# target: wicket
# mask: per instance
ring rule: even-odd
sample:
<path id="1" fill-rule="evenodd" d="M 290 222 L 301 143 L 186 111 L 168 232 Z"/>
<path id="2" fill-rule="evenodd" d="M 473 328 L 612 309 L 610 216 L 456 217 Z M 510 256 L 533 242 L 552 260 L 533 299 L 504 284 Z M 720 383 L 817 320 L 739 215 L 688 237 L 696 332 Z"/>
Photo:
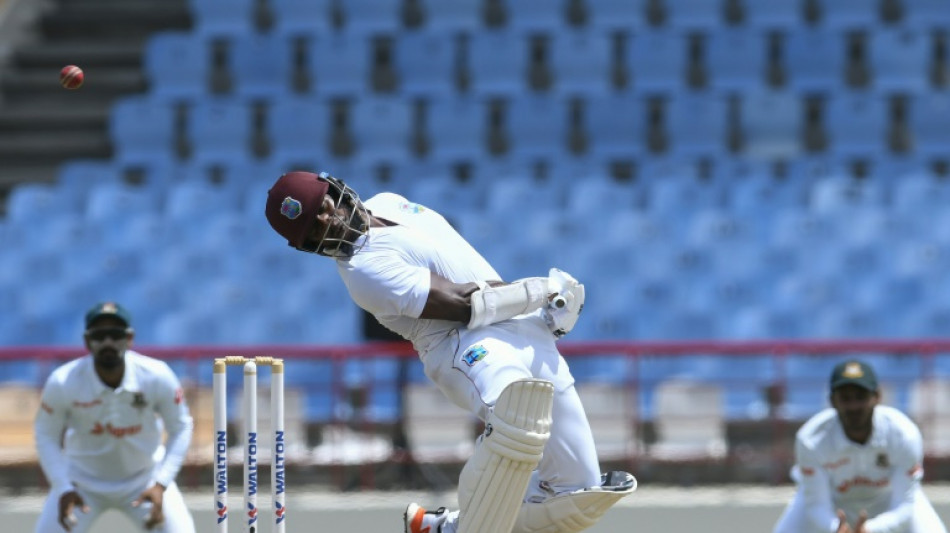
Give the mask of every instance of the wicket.
<path id="1" fill-rule="evenodd" d="M 273 502 L 274 520 L 273 533 L 284 533 L 285 527 L 284 365 L 282 359 L 267 357 L 252 357 L 230 356 L 214 359 L 213 390 L 213 414 L 215 437 L 215 461 L 214 471 L 215 505 L 218 533 L 226 533 L 228 525 L 227 422 L 226 366 L 244 365 L 244 388 L 242 402 L 242 414 L 244 422 L 244 532 L 249 533 L 258 533 L 257 483 L 258 479 L 257 390 L 257 366 L 271 366 L 271 406 L 272 442 L 271 493 Z"/>

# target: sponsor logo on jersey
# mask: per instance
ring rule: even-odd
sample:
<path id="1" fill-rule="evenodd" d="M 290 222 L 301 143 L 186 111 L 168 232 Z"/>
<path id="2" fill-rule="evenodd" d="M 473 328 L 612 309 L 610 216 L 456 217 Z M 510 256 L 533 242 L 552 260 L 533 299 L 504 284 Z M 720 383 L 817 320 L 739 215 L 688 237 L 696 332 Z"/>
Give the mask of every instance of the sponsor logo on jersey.
<path id="1" fill-rule="evenodd" d="M 835 461 L 822 464 L 822 467 L 829 470 L 833 470 L 850 463 L 850 457 L 843 457 Z"/>
<path id="2" fill-rule="evenodd" d="M 177 388 L 175 392 L 174 399 L 174 403 L 177 405 L 182 403 L 183 399 L 183 392 L 182 388 Z"/>
<path id="3" fill-rule="evenodd" d="M 468 366 L 472 366 L 486 357 L 488 351 L 481 345 L 476 345 L 471 347 L 463 354 L 462 358 Z"/>
<path id="4" fill-rule="evenodd" d="M 879 488 L 889 486 L 889 478 L 885 477 L 877 480 L 862 476 L 857 476 L 849 480 L 844 481 L 837 486 L 836 489 L 839 493 L 845 493 L 854 487 L 864 487 Z"/>
<path id="5" fill-rule="evenodd" d="M 426 209 L 425 207 L 419 204 L 411 202 L 404 202 L 399 205 L 401 210 L 416 214 L 424 212 Z"/>
<path id="6" fill-rule="evenodd" d="M 877 455 L 876 460 L 876 466 L 882 468 L 886 468 L 890 467 L 888 455 L 882 452 Z"/>
<path id="7" fill-rule="evenodd" d="M 280 213 L 291 220 L 298 218 L 302 212 L 302 206 L 301 202 L 289 196 L 283 200 L 280 210 Z"/>
<path id="8" fill-rule="evenodd" d="M 102 404 L 102 400 L 97 398 L 91 401 L 86 402 L 80 401 L 73 401 L 72 404 L 73 407 L 84 408 L 90 408 Z"/>
<path id="9" fill-rule="evenodd" d="M 41 402 L 40 407 L 49 414 L 53 414 L 54 410 L 47 404 L 45 402 Z"/>
<path id="10" fill-rule="evenodd" d="M 97 421 L 90 432 L 93 435 L 101 435 L 107 433 L 117 438 L 121 438 L 138 434 L 142 429 L 142 425 L 140 424 L 124 427 L 116 427 L 109 423 L 103 425 Z"/>

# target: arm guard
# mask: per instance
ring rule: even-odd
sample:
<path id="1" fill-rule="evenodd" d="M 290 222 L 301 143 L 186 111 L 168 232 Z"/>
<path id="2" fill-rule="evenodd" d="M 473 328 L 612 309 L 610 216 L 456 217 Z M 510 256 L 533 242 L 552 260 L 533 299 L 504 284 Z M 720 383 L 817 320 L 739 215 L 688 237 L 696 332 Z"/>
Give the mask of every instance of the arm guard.
<path id="1" fill-rule="evenodd" d="M 521 279 L 510 284 L 496 287 L 490 287 L 484 282 L 478 282 L 480 289 L 471 294 L 471 317 L 468 327 L 471 329 L 485 326 L 506 320 L 513 317 L 540 309 L 547 301 L 547 293 L 548 279 L 541 277 Z"/>

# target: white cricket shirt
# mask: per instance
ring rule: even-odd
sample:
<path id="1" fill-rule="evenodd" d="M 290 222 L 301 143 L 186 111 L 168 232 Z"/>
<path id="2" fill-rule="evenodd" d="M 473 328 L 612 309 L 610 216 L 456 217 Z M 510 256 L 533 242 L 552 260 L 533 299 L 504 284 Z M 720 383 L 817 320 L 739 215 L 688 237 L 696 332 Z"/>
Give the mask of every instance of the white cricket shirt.
<path id="1" fill-rule="evenodd" d="M 75 485 L 97 493 L 115 496 L 126 494 L 153 481 L 168 486 L 178 473 L 192 436 L 193 422 L 184 399 L 179 381 L 167 364 L 128 349 L 124 355 L 125 371 L 120 386 L 114 389 L 104 384 L 95 372 L 92 355 L 87 355 L 62 365 L 51 374 L 43 389 L 41 406 L 35 422 L 36 442 L 41 466 L 54 491 L 61 491 Z M 166 445 L 162 445 L 163 426 L 168 435 Z"/>
<path id="2" fill-rule="evenodd" d="M 821 411 L 804 424 L 796 436 L 796 464 L 791 475 L 801 486 L 809 517 L 815 527 L 834 533 L 837 527 L 836 508 L 844 510 L 852 524 L 862 509 L 867 511 L 870 518 L 866 524 L 868 533 L 875 533 L 904 530 L 912 517 L 915 494 L 923 477 L 922 462 L 923 455 L 921 435 L 918 428 L 906 415 L 889 406 L 877 405 L 872 416 L 872 433 L 867 443 L 862 445 L 849 440 L 845 435 L 836 411 L 830 408 Z"/>
<path id="3" fill-rule="evenodd" d="M 403 197 L 392 193 L 380 193 L 363 203 L 374 215 L 391 221 L 399 225 L 370 228 L 362 248 L 353 258 L 338 261 L 339 272 L 351 296 L 359 306 L 375 316 L 381 324 L 412 342 L 418 353 L 425 354 L 429 346 L 460 326 L 459 322 L 423 319 L 419 318 L 427 300 L 430 287 L 430 271 L 456 283 L 501 280 L 500 276 L 478 252 L 438 213 L 422 205 L 410 202 Z"/>

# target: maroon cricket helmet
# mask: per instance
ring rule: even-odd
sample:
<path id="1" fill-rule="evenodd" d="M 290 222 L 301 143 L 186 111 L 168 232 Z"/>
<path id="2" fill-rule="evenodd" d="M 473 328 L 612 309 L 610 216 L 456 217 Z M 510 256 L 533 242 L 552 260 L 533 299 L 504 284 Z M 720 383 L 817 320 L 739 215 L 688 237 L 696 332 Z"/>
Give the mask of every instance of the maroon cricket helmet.
<path id="1" fill-rule="evenodd" d="M 318 213 L 329 188 L 329 183 L 316 174 L 303 171 L 292 171 L 281 176 L 268 192 L 265 213 L 268 221 L 274 230 L 287 240 L 289 245 L 298 249 L 302 246 L 314 224 Z"/>

